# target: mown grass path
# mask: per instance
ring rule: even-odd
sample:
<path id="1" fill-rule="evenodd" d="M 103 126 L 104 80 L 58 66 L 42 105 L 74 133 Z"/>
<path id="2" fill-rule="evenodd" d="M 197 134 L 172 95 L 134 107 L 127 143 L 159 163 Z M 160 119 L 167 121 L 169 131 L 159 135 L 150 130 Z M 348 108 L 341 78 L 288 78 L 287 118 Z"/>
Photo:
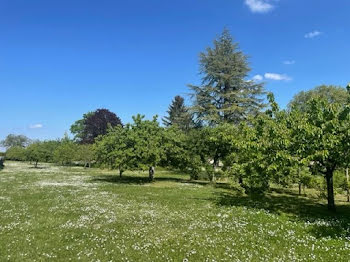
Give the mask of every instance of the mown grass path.
<path id="1" fill-rule="evenodd" d="M 212 186 L 203 182 L 193 183 L 189 181 L 187 176 L 164 171 L 156 173 L 156 182 L 151 184 L 147 182 L 147 174 L 128 173 L 121 179 L 114 173 L 97 169 L 87 170 L 77 167 L 71 168 L 42 164 L 38 170 L 25 163 L 7 162 L 5 169 L 0 172 L 0 261 L 172 261 L 350 261 L 350 223 L 349 206 L 345 204 L 339 208 L 339 214 L 335 216 L 329 213 L 315 200 L 277 192 L 271 193 L 264 197 L 254 198 L 239 194 L 223 185 Z"/>

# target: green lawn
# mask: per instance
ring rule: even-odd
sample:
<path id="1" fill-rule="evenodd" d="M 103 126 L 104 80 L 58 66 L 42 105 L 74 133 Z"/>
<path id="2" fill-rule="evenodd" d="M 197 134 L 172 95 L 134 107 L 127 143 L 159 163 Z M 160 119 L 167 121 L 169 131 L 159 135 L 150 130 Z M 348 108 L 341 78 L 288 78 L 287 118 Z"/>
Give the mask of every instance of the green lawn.
<path id="1" fill-rule="evenodd" d="M 42 163 L 39 169 L 34 169 L 28 163 L 12 162 L 5 162 L 6 167 L 0 173 L 0 261 L 45 261 L 49 260 L 66 261 L 252 261 L 350 261 L 350 206 L 338 199 L 338 212 L 336 216 L 328 213 L 324 204 L 313 198 L 300 197 L 276 188 L 264 197 L 252 198 L 239 193 L 225 184 L 210 185 L 205 182 L 189 182 L 188 176 L 164 171 L 156 172 L 156 182 L 151 184 L 146 181 L 147 174 L 126 173 L 124 178 L 119 179 L 117 172 L 103 171 L 96 169 L 87 170 L 77 167 L 59 167 Z"/>

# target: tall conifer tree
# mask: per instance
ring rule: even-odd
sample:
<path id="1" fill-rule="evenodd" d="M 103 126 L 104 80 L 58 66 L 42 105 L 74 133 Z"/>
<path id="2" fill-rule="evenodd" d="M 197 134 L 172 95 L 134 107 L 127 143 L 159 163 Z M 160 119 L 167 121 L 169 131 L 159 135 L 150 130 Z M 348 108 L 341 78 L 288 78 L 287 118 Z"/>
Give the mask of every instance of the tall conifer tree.
<path id="1" fill-rule="evenodd" d="M 201 86 L 190 85 L 189 87 L 194 92 L 191 94 L 194 101 L 193 110 L 199 119 L 211 125 L 215 125 L 222 122 L 237 124 L 251 115 L 257 114 L 265 105 L 262 95 L 265 94 L 263 84 L 252 81 L 246 80 L 248 74 L 251 70 L 248 65 L 247 56 L 240 51 L 238 44 L 234 42 L 232 37 L 226 28 L 220 37 L 214 40 L 214 47 L 208 47 L 205 52 L 200 53 L 200 72 L 203 76 Z"/>
<path id="2" fill-rule="evenodd" d="M 168 116 L 165 116 L 162 120 L 164 125 L 168 127 L 171 126 L 177 126 L 181 129 L 183 130 L 187 130 L 194 126 L 194 124 L 191 113 L 189 111 L 184 102 L 184 98 L 180 96 L 176 96 L 169 107 L 168 112 L 167 110 Z"/>

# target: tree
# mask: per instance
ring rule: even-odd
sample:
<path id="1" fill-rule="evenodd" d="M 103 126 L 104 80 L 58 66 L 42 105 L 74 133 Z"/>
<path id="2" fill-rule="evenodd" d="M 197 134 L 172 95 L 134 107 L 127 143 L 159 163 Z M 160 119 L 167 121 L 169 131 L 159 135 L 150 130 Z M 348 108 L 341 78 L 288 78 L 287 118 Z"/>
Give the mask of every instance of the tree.
<path id="1" fill-rule="evenodd" d="M 190 85 L 189 87 L 193 92 L 191 95 L 194 100 L 194 104 L 192 109 L 198 118 L 211 125 L 215 125 L 224 122 L 236 124 L 246 119 L 250 115 L 256 115 L 265 106 L 261 97 L 264 93 L 264 89 L 262 84 L 255 83 L 254 81 L 247 81 L 246 78 L 250 70 L 247 60 L 247 56 L 242 53 L 239 49 L 238 44 L 233 42 L 233 39 L 228 30 L 225 29 L 220 37 L 214 41 L 214 48 L 210 47 L 204 52 L 200 54 L 200 71 L 203 76 L 201 86 Z"/>
<path id="2" fill-rule="evenodd" d="M 61 140 L 59 145 L 54 152 L 54 159 L 56 163 L 60 163 L 62 165 L 72 164 L 74 160 L 78 159 L 77 150 L 77 144 L 76 144 L 71 140 L 69 138 L 67 134 L 65 134 L 64 138 Z"/>
<path id="3" fill-rule="evenodd" d="M 184 102 L 184 98 L 180 96 L 175 96 L 174 100 L 173 100 L 171 105 L 169 107 L 168 112 L 167 110 L 168 116 L 163 117 L 163 124 L 167 127 L 173 126 L 177 126 L 181 129 L 184 130 L 188 130 L 193 127 L 194 127 L 194 122 L 188 108 L 185 106 Z"/>
<path id="4" fill-rule="evenodd" d="M 94 114 L 94 112 L 88 112 L 84 114 L 83 113 L 83 118 L 76 121 L 72 124 L 70 128 L 70 132 L 74 135 L 74 139 L 76 142 L 80 142 L 83 141 L 86 136 L 85 131 L 85 123 L 87 118 Z"/>
<path id="5" fill-rule="evenodd" d="M 129 145 L 128 138 L 129 130 L 128 125 L 126 127 L 116 126 L 108 130 L 107 134 L 99 136 L 96 140 L 96 142 L 94 145 L 94 149 L 96 160 L 100 165 L 107 166 L 111 169 L 118 169 L 121 178 L 125 170 L 135 168 L 134 157 L 134 153 L 133 149 Z"/>
<path id="6" fill-rule="evenodd" d="M 51 163 L 55 162 L 55 158 L 54 154 L 55 150 L 59 147 L 61 142 L 58 140 L 49 140 L 45 141 L 42 141 L 40 145 L 43 151 L 43 159 L 41 159 L 41 161 L 49 163 Z"/>
<path id="7" fill-rule="evenodd" d="M 346 89 L 342 87 L 338 86 L 330 85 L 329 86 L 325 85 L 322 85 L 308 91 L 303 91 L 294 96 L 293 100 L 288 104 L 288 108 L 290 111 L 294 109 L 294 110 L 298 110 L 305 113 L 312 104 L 311 101 L 314 99 L 322 99 L 326 100 L 330 104 L 338 104 L 344 107 L 348 104 L 350 97 Z M 344 168 L 347 170 L 349 163 L 344 161 Z M 348 188 L 345 190 L 349 191 Z M 296 114 L 294 111 L 294 115 Z"/>
<path id="8" fill-rule="evenodd" d="M 262 193 L 268 189 L 271 181 L 285 186 L 291 181 L 290 177 L 293 160 L 289 152 L 290 142 L 290 132 L 286 125 L 287 117 L 287 112 L 279 109 L 272 93 L 268 95 L 270 107 L 264 114 L 260 114 L 256 117 L 250 118 L 248 122 L 242 122 L 237 128 L 235 134 L 231 136 L 233 146 L 233 150 L 230 150 L 231 154 L 226 158 L 226 163 L 229 167 L 229 172 L 237 177 L 240 184 L 247 192 Z"/>
<path id="9" fill-rule="evenodd" d="M 348 102 L 349 96 L 346 89 L 342 87 L 330 85 L 329 86 L 325 85 L 322 85 L 307 91 L 302 91 L 295 95 L 291 101 L 288 105 L 289 110 L 293 109 L 297 109 L 301 111 L 306 111 L 309 102 L 313 99 L 321 98 L 326 100 L 330 103 L 337 103 L 341 104 L 345 106 Z"/>
<path id="10" fill-rule="evenodd" d="M 25 161 L 26 159 L 26 149 L 24 147 L 18 146 L 13 146 L 8 149 L 7 148 L 6 155 L 6 159 L 10 160 L 19 161 Z"/>
<path id="11" fill-rule="evenodd" d="M 197 136 L 193 135 L 199 133 L 201 129 L 193 129 L 184 131 L 175 125 L 165 129 L 163 132 L 162 151 L 162 156 L 160 165 L 166 167 L 170 167 L 174 169 L 177 169 L 190 174 L 191 179 L 197 179 L 203 165 L 201 158 L 197 153 L 195 143 Z"/>
<path id="12" fill-rule="evenodd" d="M 45 151 L 42 145 L 42 142 L 36 142 L 31 144 L 25 149 L 27 160 L 34 163 L 34 167 L 37 168 L 38 164 L 38 162 L 43 160 L 45 157 Z"/>
<path id="13" fill-rule="evenodd" d="M 95 149 L 97 161 L 102 164 L 107 164 L 113 169 L 119 169 L 121 175 L 126 170 L 139 169 L 144 170 L 149 169 L 150 180 L 153 180 L 154 167 L 160 163 L 163 153 L 162 139 L 163 135 L 156 116 L 151 120 L 144 120 L 144 115 L 133 116 L 133 124 L 127 124 L 124 128 L 118 126 L 110 129 L 106 135 L 98 137 L 96 141 Z"/>
<path id="14" fill-rule="evenodd" d="M 350 137 L 349 127 L 350 125 L 350 106 L 337 103 L 332 103 L 328 100 L 324 98 L 319 97 L 313 99 L 309 102 L 305 112 L 300 116 L 300 111 L 295 113 L 291 112 L 292 122 L 290 126 L 297 148 L 296 152 L 308 162 L 311 168 L 316 172 L 324 175 L 327 183 L 327 198 L 329 210 L 335 211 L 333 176 L 335 170 L 340 167 L 344 167 L 344 163 L 349 163 Z"/>
<path id="15" fill-rule="evenodd" d="M 200 157 L 201 161 L 201 166 L 206 172 L 210 181 L 215 182 L 216 178 L 215 174 L 219 169 L 220 163 L 225 162 L 226 158 L 233 150 L 232 145 L 232 141 L 233 137 L 237 134 L 236 127 L 233 125 L 227 123 L 211 127 L 204 127 L 200 129 L 192 131 L 189 135 L 190 150 Z"/>
<path id="16" fill-rule="evenodd" d="M 113 127 L 119 125 L 123 126 L 120 118 L 114 113 L 106 109 L 98 109 L 95 111 L 84 114 L 83 119 L 77 121 L 72 125 L 70 130 L 75 136 L 75 140 L 81 143 L 90 144 L 94 143 L 95 138 L 101 135 L 106 134 L 109 127 Z"/>
<path id="17" fill-rule="evenodd" d="M 84 163 L 84 168 L 89 167 L 90 169 L 91 165 L 91 161 L 92 162 L 94 158 L 94 154 L 93 150 L 92 145 L 86 144 L 82 144 L 84 145 L 78 145 L 77 148 L 76 160 L 81 161 Z"/>
<path id="18" fill-rule="evenodd" d="M 0 145 L 8 149 L 9 148 L 16 146 L 19 147 L 25 147 L 29 145 L 31 141 L 29 138 L 23 135 L 20 135 L 10 134 L 2 141 L 1 141 Z"/>
<path id="19" fill-rule="evenodd" d="M 144 115 L 139 115 L 139 114 L 133 117 L 134 122 L 126 127 L 128 131 L 127 140 L 127 149 L 133 149 L 134 155 L 132 159 L 133 165 L 140 169 L 144 170 L 149 166 L 150 176 L 150 180 L 153 180 L 154 167 L 158 165 L 161 159 L 163 153 L 162 140 L 162 131 L 157 120 L 157 116 L 153 116 L 153 120 L 144 120 Z"/>

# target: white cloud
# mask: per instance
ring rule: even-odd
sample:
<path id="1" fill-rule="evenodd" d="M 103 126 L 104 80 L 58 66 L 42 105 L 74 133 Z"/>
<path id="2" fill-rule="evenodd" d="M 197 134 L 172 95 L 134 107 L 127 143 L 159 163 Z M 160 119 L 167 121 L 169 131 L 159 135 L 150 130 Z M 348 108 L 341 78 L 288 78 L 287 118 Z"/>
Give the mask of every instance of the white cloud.
<path id="1" fill-rule="evenodd" d="M 255 75 L 252 79 L 252 80 L 257 81 L 262 81 L 263 80 L 263 76 L 258 74 L 259 75 Z"/>
<path id="2" fill-rule="evenodd" d="M 266 79 L 278 81 L 288 81 L 292 80 L 292 78 L 284 74 L 270 73 L 265 73 L 264 76 Z"/>
<path id="3" fill-rule="evenodd" d="M 272 10 L 275 7 L 268 1 L 270 0 L 245 0 L 245 3 L 250 9 L 253 13 L 266 13 Z"/>
<path id="4" fill-rule="evenodd" d="M 313 31 L 308 33 L 303 36 L 306 38 L 313 38 L 321 35 L 323 33 L 317 30 L 315 30 Z"/>
<path id="5" fill-rule="evenodd" d="M 30 125 L 29 128 L 32 129 L 38 129 L 43 127 L 43 125 L 41 124 L 32 124 L 34 125 Z"/>
<path id="6" fill-rule="evenodd" d="M 294 60 L 287 60 L 283 62 L 283 64 L 288 65 L 292 65 L 296 63 L 296 61 Z"/>

